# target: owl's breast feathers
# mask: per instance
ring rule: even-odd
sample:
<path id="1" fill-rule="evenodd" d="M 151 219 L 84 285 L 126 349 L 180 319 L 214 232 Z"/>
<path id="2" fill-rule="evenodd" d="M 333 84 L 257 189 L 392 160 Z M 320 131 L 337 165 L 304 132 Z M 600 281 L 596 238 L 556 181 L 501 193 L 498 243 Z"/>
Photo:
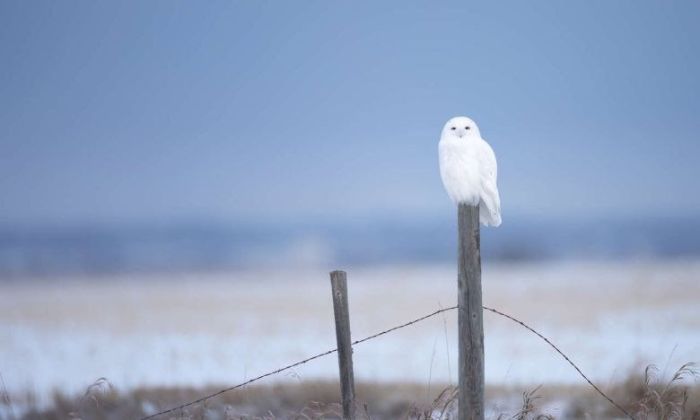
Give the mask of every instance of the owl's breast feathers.
<path id="1" fill-rule="evenodd" d="M 475 205 L 479 203 L 481 194 L 480 163 L 478 156 L 479 150 L 478 144 L 474 141 L 466 141 L 462 139 L 442 139 L 439 144 L 439 156 L 441 177 L 446 190 L 451 199 L 456 203 L 464 203 Z"/>

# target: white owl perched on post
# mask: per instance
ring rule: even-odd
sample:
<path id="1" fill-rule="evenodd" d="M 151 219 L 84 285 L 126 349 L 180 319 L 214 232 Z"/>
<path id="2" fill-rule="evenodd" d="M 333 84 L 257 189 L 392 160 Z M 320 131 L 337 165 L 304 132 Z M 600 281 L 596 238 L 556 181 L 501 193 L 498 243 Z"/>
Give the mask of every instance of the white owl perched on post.
<path id="1" fill-rule="evenodd" d="M 445 189 L 452 200 L 458 204 L 463 203 L 479 207 L 479 218 L 481 223 L 487 226 L 497 226 L 501 225 L 500 200 L 497 184 L 497 162 L 493 150 L 487 142 L 482 139 L 478 127 L 474 121 L 466 117 L 456 117 L 449 120 L 444 126 L 439 143 L 439 157 L 440 173 Z"/>

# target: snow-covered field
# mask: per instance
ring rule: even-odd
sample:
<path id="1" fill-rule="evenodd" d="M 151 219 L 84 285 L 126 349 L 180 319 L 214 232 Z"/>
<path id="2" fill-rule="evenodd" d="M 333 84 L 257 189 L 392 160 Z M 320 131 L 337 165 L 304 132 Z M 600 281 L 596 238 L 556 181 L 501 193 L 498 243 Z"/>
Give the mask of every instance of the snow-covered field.
<path id="1" fill-rule="evenodd" d="M 0 282 L 0 372 L 10 394 L 31 391 L 44 398 L 54 389 L 79 393 L 99 377 L 105 377 L 118 389 L 127 390 L 137 386 L 233 384 L 335 346 L 329 279 L 326 270 L 283 270 L 231 272 L 214 274 L 124 275 L 117 277 Z M 700 261 L 681 262 L 569 263 L 487 265 L 483 274 L 484 304 L 514 315 L 545 334 L 602 386 L 624 379 L 629 372 L 651 362 L 672 371 L 685 361 L 700 361 Z M 455 268 L 450 266 L 351 268 L 349 272 L 350 302 L 353 338 L 359 338 L 456 303 Z M 363 381 L 455 382 L 456 340 L 455 313 L 449 313 L 355 347 L 355 377 Z M 486 376 L 489 384 L 581 383 L 577 373 L 540 339 L 508 320 L 486 312 Z M 314 378 L 334 378 L 337 374 L 337 360 L 332 355 L 266 381 L 301 381 Z"/>

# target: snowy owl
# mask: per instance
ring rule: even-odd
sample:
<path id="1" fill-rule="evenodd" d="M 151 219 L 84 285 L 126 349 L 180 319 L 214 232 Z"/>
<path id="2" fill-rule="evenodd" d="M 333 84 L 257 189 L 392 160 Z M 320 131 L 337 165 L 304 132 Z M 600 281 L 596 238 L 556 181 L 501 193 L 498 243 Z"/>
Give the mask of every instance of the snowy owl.
<path id="1" fill-rule="evenodd" d="M 482 139 L 478 128 L 474 121 L 466 117 L 456 117 L 449 120 L 443 128 L 439 144 L 439 157 L 440 173 L 445 189 L 452 200 L 457 204 L 462 203 L 479 206 L 480 222 L 487 226 L 497 226 L 501 225 L 500 200 L 497 184 L 497 163 L 495 155 L 489 144 Z"/>

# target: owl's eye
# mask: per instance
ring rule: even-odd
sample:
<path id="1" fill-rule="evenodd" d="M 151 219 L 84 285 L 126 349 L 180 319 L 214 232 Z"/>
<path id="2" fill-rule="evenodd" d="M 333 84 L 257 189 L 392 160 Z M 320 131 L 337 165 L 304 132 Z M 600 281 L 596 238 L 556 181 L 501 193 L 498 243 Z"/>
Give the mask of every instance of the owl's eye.
<path id="1" fill-rule="evenodd" d="M 468 126 L 465 127 L 466 130 L 470 130 L 470 127 Z"/>
<path id="2" fill-rule="evenodd" d="M 456 127 L 451 127 L 451 130 L 454 130 L 452 131 L 456 130 Z"/>

